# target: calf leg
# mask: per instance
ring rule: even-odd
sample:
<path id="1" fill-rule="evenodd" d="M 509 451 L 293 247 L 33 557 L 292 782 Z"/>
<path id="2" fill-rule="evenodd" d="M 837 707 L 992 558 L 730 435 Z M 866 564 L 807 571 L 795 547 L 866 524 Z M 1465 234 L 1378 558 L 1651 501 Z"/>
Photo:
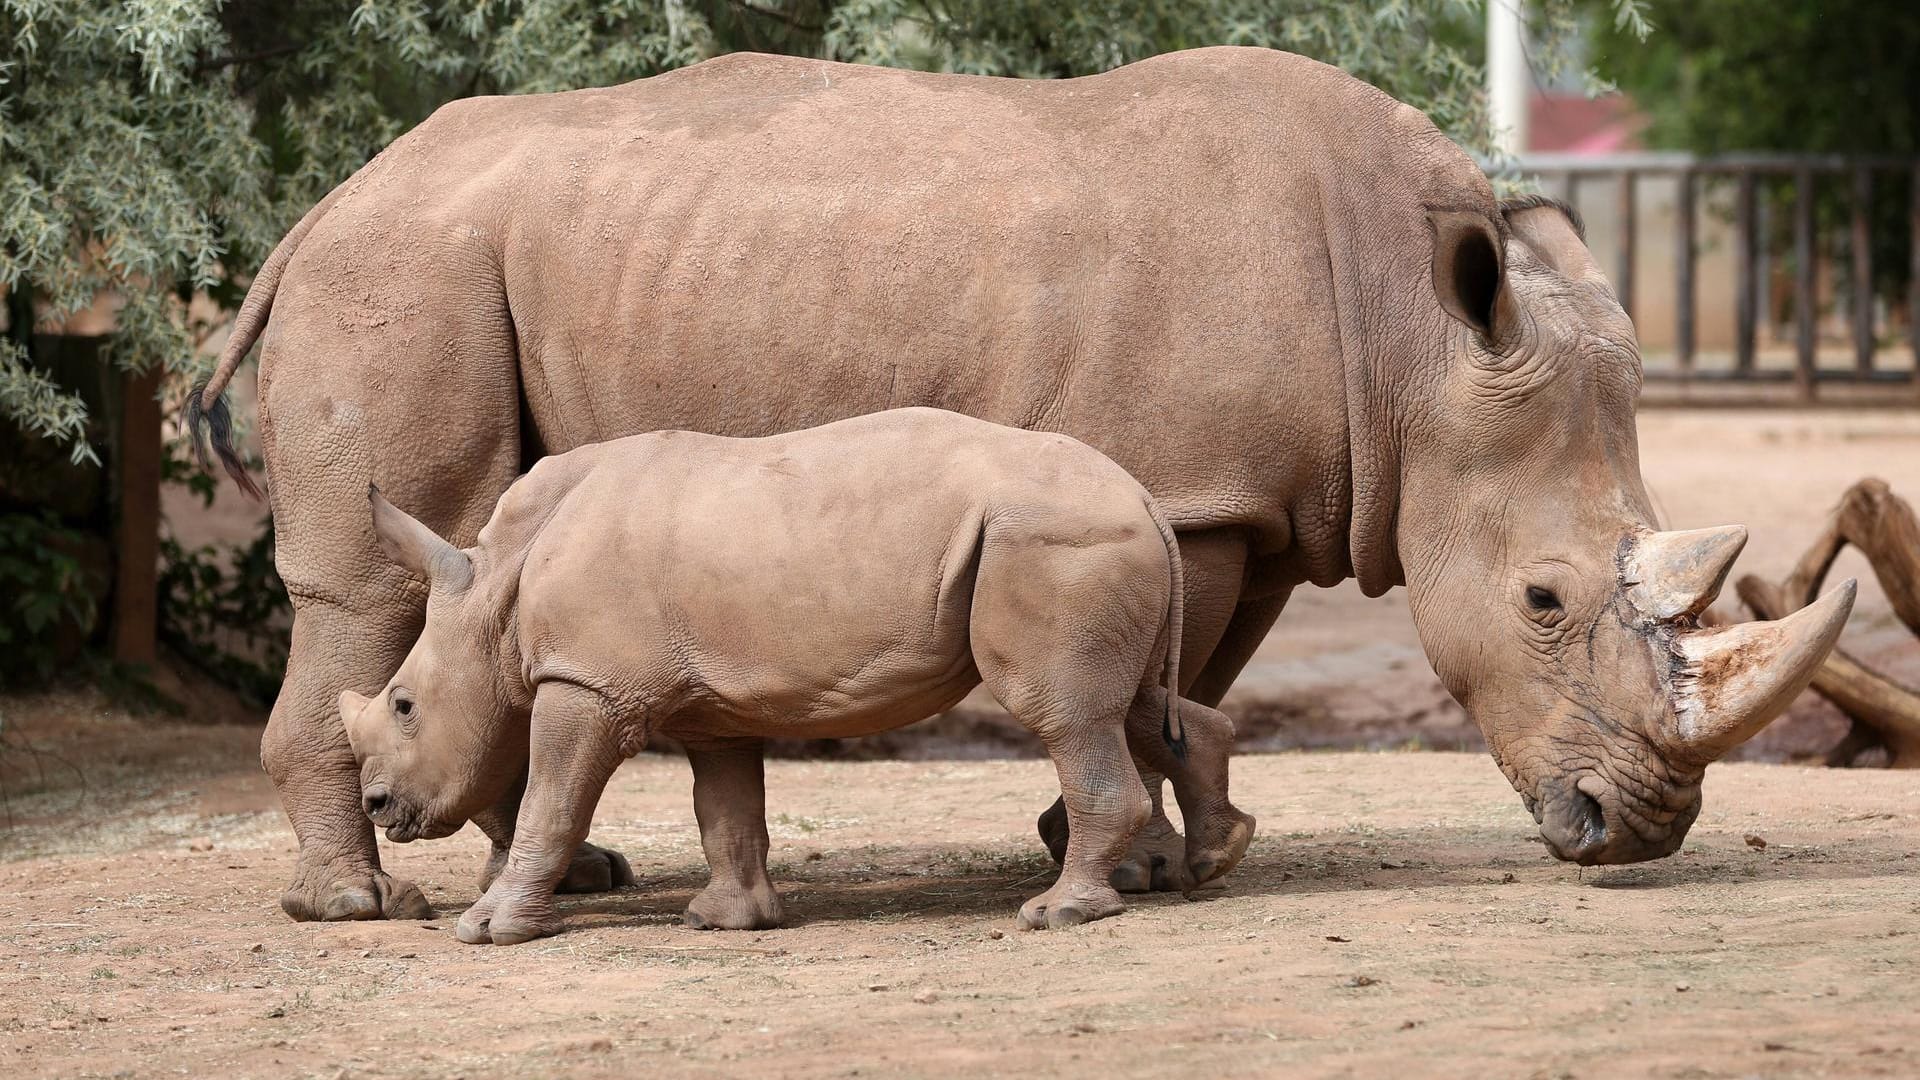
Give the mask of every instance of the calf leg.
<path id="1" fill-rule="evenodd" d="M 1134 834 L 1147 822 L 1151 806 L 1127 748 L 1124 733 L 1112 717 L 1088 717 L 1060 720 L 1042 719 L 1028 723 L 1047 745 L 1059 777 L 1071 835 L 1055 885 L 1022 905 L 1018 921 L 1026 929 L 1061 928 L 1111 916 L 1124 910 L 1124 903 L 1110 881 Z"/>
<path id="2" fill-rule="evenodd" d="M 1134 755 L 1171 779 L 1182 813 L 1186 831 L 1184 861 L 1173 865 L 1182 871 L 1184 892 L 1229 873 L 1242 858 L 1255 832 L 1255 819 L 1232 805 L 1228 798 L 1228 761 L 1233 749 L 1233 724 L 1224 714 L 1194 701 L 1179 702 L 1186 749 L 1184 757 L 1176 756 L 1162 736 L 1166 695 L 1161 687 L 1143 688 L 1127 715 L 1127 735 Z"/>
<path id="3" fill-rule="evenodd" d="M 558 894 L 573 894 L 602 892 L 635 885 L 635 879 L 629 863 L 620 853 L 583 841 L 575 850 L 567 871 L 555 887 Z M 516 819 L 525 788 L 524 774 L 496 806 L 474 816 L 473 821 L 489 839 L 492 846 L 479 878 L 479 888 L 484 893 L 503 870 L 510 852 Z"/>
<path id="4" fill-rule="evenodd" d="M 1185 623 L 1183 630 L 1181 669 L 1188 683 L 1201 674 L 1236 614 L 1236 606 L 1247 558 L 1245 535 L 1238 529 L 1220 529 L 1180 535 L 1179 540 L 1183 565 Z M 1166 816 L 1163 801 L 1163 777 L 1136 753 L 1136 761 L 1151 803 L 1150 816 L 1115 869 L 1113 883 L 1120 892 L 1185 890 L 1180 871 L 1185 855 L 1185 841 Z M 1038 819 L 1037 830 L 1056 863 L 1063 861 L 1071 832 L 1064 802 L 1058 799 Z"/>
<path id="5" fill-rule="evenodd" d="M 694 775 L 694 803 L 703 847 L 712 873 L 708 885 L 691 901 L 683 917 L 684 924 L 697 929 L 770 929 L 783 922 L 783 907 L 767 872 L 769 841 L 765 818 L 765 796 L 762 740 L 743 740 L 733 743 L 687 747 Z"/>
<path id="6" fill-rule="evenodd" d="M 561 923 L 553 904 L 553 892 L 585 838 L 595 806 L 624 755 L 623 742 L 605 702 L 597 693 L 572 684 L 546 683 L 536 693 L 531 729 L 529 774 L 506 864 L 482 897 L 461 917 L 456 934 L 466 943 L 516 944 L 558 932 Z"/>

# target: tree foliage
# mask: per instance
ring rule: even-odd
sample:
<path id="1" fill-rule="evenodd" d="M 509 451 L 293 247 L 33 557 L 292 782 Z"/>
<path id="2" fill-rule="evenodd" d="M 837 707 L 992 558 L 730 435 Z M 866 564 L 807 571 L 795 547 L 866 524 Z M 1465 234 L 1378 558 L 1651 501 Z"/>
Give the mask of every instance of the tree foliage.
<path id="1" fill-rule="evenodd" d="M 1906 157 L 1920 154 L 1920 4 L 1867 0 L 1653 0 L 1648 6 L 1662 33 L 1644 45 L 1627 33 L 1603 33 L 1597 37 L 1594 66 L 1628 92 L 1649 119 L 1646 137 L 1652 145 L 1707 153 L 1767 151 Z M 1870 211 L 1875 284 L 1890 299 L 1904 295 L 1909 265 L 1908 180 L 1884 171 L 1877 174 Z M 1852 209 L 1852 196 L 1844 177 L 1819 184 L 1816 205 L 1827 235 L 1836 238 Z M 1785 231 L 1791 190 L 1776 182 L 1765 189 L 1777 205 L 1776 228 Z M 1837 270 L 1844 278 L 1851 269 L 1843 260 Z"/>
<path id="2" fill-rule="evenodd" d="M 1649 8 L 1662 33 L 1644 45 L 1629 34 L 1602 33 L 1593 63 L 1630 93 L 1651 122 L 1646 136 L 1655 144 L 1707 153 L 1756 150 L 1846 154 L 1915 155 L 1920 147 L 1920 4 L 1867 0 L 1650 0 Z"/>
<path id="3" fill-rule="evenodd" d="M 77 460 L 91 457 L 86 411 L 79 399 L 47 379 L 32 357 L 33 327 L 52 328 L 106 296 L 119 307 L 107 357 L 128 371 L 159 365 L 180 376 L 201 363 L 194 346 L 210 328 L 192 323 L 187 302 L 198 291 L 229 307 L 286 226 L 387 142 L 447 100 L 474 94 L 552 91 L 640 78 L 734 49 L 754 49 L 934 70 L 1056 78 L 1096 72 L 1160 52 L 1218 42 L 1295 50 L 1338 65 L 1421 108 L 1470 149 L 1488 145 L 1479 53 L 1481 0 L 484 0 L 0 0 L 0 288 L 8 292 L 9 334 L 0 344 L 0 416 L 67 446 Z M 1555 67 L 1579 0 L 1534 0 L 1544 66 Z M 1627 25 L 1639 19 L 1638 0 L 1606 0 Z"/>

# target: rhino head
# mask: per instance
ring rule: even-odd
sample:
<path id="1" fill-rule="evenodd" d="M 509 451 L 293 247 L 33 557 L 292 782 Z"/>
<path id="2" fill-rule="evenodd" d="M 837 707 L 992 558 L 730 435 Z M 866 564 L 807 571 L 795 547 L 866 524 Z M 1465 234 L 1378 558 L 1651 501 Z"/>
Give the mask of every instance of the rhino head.
<path id="1" fill-rule="evenodd" d="M 397 565 L 429 583 L 426 626 L 402 664 L 377 697 L 369 698 L 349 690 L 340 693 L 339 706 L 347 737 L 360 768 L 363 809 L 396 843 L 451 835 L 482 810 L 497 804 L 520 778 L 524 757 L 496 753 L 496 747 L 527 743 L 529 722 L 523 695 L 503 680 L 495 659 L 501 635 L 476 579 L 474 560 L 370 489 L 373 525 L 383 550 Z"/>
<path id="2" fill-rule="evenodd" d="M 1784 620 L 1707 629 L 1699 623 L 1747 538 L 1739 525 L 1684 532 L 1660 532 L 1639 472 L 1634 414 L 1642 372 L 1632 326 L 1587 250 L 1571 210 L 1534 198 L 1506 205 L 1499 216 L 1430 209 L 1434 291 L 1447 315 L 1446 353 L 1418 385 L 1419 406 L 1397 409 L 1399 500 L 1391 534 L 1423 645 L 1444 685 L 1472 716 L 1555 856 L 1587 865 L 1659 858 L 1677 850 L 1700 809 L 1703 768 L 1760 730 L 1802 690 L 1833 645 L 1852 607 L 1853 581 Z"/>

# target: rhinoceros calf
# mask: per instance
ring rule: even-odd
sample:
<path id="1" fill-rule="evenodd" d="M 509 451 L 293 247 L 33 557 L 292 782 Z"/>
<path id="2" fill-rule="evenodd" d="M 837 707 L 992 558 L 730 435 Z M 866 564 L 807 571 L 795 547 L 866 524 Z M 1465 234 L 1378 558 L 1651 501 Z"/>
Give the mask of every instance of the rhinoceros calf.
<path id="1" fill-rule="evenodd" d="M 710 752 L 735 748 L 758 758 L 761 737 L 849 737 L 897 728 L 950 707 L 980 682 L 1044 743 L 1058 770 L 1072 833 L 1058 882 L 1020 909 L 1024 927 L 1057 927 L 1107 917 L 1124 909 L 1108 878 L 1150 810 L 1132 755 L 1172 778 L 1188 820 L 1187 868 L 1195 884 L 1227 872 L 1246 850 L 1255 823 L 1226 799 L 1231 726 L 1223 715 L 1160 689 L 1177 686 L 1181 614 L 1180 558 L 1172 530 L 1143 487 L 1110 459 L 1066 436 L 1013 429 L 939 410 L 904 408 L 759 440 L 663 431 L 592 445 L 544 460 L 506 492 L 471 552 L 459 550 L 372 492 L 375 529 L 390 556 L 431 583 L 426 629 L 379 698 L 339 696 L 369 815 L 395 841 L 446 835 L 501 799 L 526 769 L 526 789 L 505 867 L 459 923 L 461 940 L 511 945 L 558 929 L 551 900 L 614 768 L 658 731 Z M 754 927 L 777 924 L 780 904 L 767 878 L 763 787 L 736 769 L 701 770 L 697 753 L 694 801 L 715 879 L 687 912 L 693 926 Z"/>

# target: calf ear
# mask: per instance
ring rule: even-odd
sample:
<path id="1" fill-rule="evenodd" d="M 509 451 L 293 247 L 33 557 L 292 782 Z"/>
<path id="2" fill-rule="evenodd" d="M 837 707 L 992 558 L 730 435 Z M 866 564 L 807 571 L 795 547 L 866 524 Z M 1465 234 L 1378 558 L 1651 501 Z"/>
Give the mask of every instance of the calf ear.
<path id="1" fill-rule="evenodd" d="M 350 690 L 345 690 L 339 695 L 338 704 L 342 723 L 350 748 L 358 759 L 368 752 L 368 746 L 361 736 L 361 727 L 365 711 L 371 703 L 371 699 Z"/>
<path id="2" fill-rule="evenodd" d="M 369 703 L 371 699 L 350 690 L 345 690 L 340 693 L 338 700 L 338 705 L 341 717 L 344 722 L 350 723 L 357 718 Z"/>
<path id="3" fill-rule="evenodd" d="M 369 493 L 374 529 L 383 550 L 394 563 L 427 580 L 430 587 L 458 591 L 464 590 L 472 581 L 472 565 L 467 556 L 424 525 L 388 502 L 374 485 L 369 484 Z"/>
<path id="4" fill-rule="evenodd" d="M 1444 311 L 1492 344 L 1498 342 L 1511 324 L 1511 298 L 1506 284 L 1502 237 L 1489 217 L 1476 211 L 1428 210 L 1428 216 L 1433 246 L 1432 262 L 1434 291 Z"/>

